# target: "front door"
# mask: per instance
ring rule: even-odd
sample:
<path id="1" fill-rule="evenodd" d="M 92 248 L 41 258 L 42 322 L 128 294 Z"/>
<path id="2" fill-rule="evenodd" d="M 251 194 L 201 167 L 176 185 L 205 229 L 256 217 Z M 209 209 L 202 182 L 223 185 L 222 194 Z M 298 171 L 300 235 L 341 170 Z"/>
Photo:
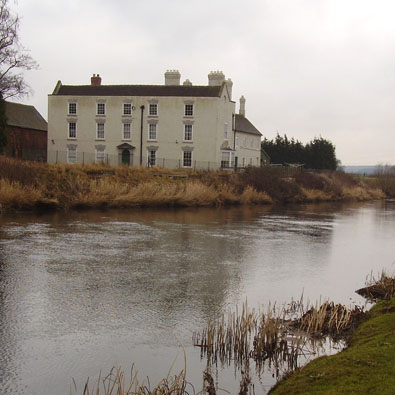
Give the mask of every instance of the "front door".
<path id="1" fill-rule="evenodd" d="M 122 152 L 121 160 L 122 164 L 129 165 L 130 165 L 130 151 L 128 149 L 124 149 Z"/>

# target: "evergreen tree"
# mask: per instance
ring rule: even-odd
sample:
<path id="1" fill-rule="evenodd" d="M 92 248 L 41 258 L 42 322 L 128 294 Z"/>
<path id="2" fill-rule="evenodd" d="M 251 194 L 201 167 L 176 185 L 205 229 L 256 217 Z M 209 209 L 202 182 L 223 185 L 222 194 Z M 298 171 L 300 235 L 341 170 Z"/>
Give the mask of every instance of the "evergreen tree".
<path id="1" fill-rule="evenodd" d="M 308 168 L 315 169 L 321 169 L 336 170 L 338 162 L 336 157 L 334 145 L 330 141 L 320 137 L 321 138 L 316 138 L 306 145 L 306 156 L 308 160 Z"/>
<path id="2" fill-rule="evenodd" d="M 271 162 L 275 164 L 303 164 L 305 168 L 312 169 L 324 169 L 333 170 L 337 169 L 338 161 L 336 157 L 334 145 L 328 140 L 321 137 L 315 138 L 304 146 L 300 141 L 293 139 L 292 137 L 290 141 L 287 136 L 281 137 L 278 132 L 274 140 L 268 140 L 266 137 L 262 142 L 262 147 L 271 159 Z"/>

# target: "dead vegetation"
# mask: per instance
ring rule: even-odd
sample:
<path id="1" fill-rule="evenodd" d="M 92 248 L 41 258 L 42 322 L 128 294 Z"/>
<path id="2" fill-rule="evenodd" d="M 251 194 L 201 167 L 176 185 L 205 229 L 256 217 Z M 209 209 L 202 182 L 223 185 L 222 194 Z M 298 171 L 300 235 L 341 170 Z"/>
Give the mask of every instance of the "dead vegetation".
<path id="1" fill-rule="evenodd" d="M 395 297 L 395 278 L 394 273 L 392 276 L 388 275 L 384 270 L 376 277 L 371 273 L 367 278 L 364 287 L 355 292 L 372 302 L 376 302 L 379 300 L 388 300 Z"/>
<path id="2" fill-rule="evenodd" d="M 384 194 L 377 186 L 368 184 L 352 176 L 337 172 L 321 173 L 298 173 L 286 174 L 280 169 L 268 166 L 260 168 L 247 168 L 241 173 L 217 171 L 172 170 L 155 167 L 148 168 L 123 166 L 113 167 L 99 164 L 93 165 L 50 164 L 21 161 L 0 156 L 0 203 L 5 209 L 66 208 L 100 208 L 159 207 L 216 206 L 246 204 L 263 204 L 295 202 L 315 202 L 353 200 L 366 200 L 383 198 Z"/>
<path id="3" fill-rule="evenodd" d="M 202 331 L 193 333 L 193 344 L 201 349 L 201 356 L 206 358 L 210 364 L 226 364 L 235 363 L 241 370 L 251 359 L 255 362 L 258 372 L 266 364 L 275 368 L 277 372 L 281 369 L 285 371 L 294 370 L 298 365 L 298 357 L 309 355 L 316 352 L 316 348 L 322 346 L 322 340 L 329 335 L 334 342 L 344 340 L 357 323 L 361 321 L 365 313 L 361 308 L 356 307 L 352 309 L 326 301 L 311 307 L 305 307 L 301 298 L 300 302 L 293 301 L 288 305 L 278 309 L 275 305 L 269 305 L 266 311 L 256 311 L 248 308 L 247 301 L 243 305 L 241 311 L 229 312 L 215 321 L 210 321 Z"/>
<path id="4" fill-rule="evenodd" d="M 180 374 L 174 375 L 170 374 L 159 382 L 153 389 L 148 378 L 140 383 L 137 373 L 131 368 L 130 377 L 126 377 L 125 372 L 119 367 L 113 367 L 109 374 L 104 377 L 99 376 L 98 380 L 90 385 L 89 378 L 85 384 L 82 394 L 87 395 L 171 395 L 195 394 L 193 386 L 186 381 L 185 370 L 181 370 Z M 79 393 L 74 379 L 70 389 L 70 394 Z"/>

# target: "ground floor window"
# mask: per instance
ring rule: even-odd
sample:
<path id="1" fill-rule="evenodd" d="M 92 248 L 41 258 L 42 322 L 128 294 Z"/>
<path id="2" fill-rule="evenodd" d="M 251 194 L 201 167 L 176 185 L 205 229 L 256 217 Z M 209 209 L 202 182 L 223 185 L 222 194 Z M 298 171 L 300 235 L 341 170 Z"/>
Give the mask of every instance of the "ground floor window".
<path id="1" fill-rule="evenodd" d="M 76 163 L 77 161 L 77 149 L 75 148 L 68 148 L 67 151 L 67 162 L 70 163 Z"/>
<path id="2" fill-rule="evenodd" d="M 234 166 L 234 152 L 230 151 L 223 151 L 221 154 L 221 168 L 230 168 Z"/>
<path id="3" fill-rule="evenodd" d="M 96 163 L 104 163 L 105 159 L 105 153 L 104 148 L 97 148 L 95 154 L 95 159 Z"/>
<path id="4" fill-rule="evenodd" d="M 184 151 L 183 154 L 183 167 L 192 167 L 192 152 L 190 151 Z"/>
<path id="5" fill-rule="evenodd" d="M 148 152 L 148 166 L 155 166 L 156 164 L 156 152 L 155 150 L 151 150 L 149 151 Z"/>

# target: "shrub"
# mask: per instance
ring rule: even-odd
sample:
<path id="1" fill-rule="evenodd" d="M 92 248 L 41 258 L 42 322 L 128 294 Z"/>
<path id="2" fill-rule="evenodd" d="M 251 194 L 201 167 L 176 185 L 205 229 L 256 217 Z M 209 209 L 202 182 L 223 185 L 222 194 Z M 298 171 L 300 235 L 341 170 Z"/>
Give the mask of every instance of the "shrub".
<path id="1" fill-rule="evenodd" d="M 294 201 L 296 196 L 300 193 L 300 187 L 295 182 L 294 178 L 288 177 L 284 177 L 284 171 L 280 168 L 268 166 L 262 167 L 247 167 L 244 172 L 239 175 L 240 184 L 245 188 L 249 186 L 260 192 L 266 192 L 273 200 L 285 202 Z"/>

